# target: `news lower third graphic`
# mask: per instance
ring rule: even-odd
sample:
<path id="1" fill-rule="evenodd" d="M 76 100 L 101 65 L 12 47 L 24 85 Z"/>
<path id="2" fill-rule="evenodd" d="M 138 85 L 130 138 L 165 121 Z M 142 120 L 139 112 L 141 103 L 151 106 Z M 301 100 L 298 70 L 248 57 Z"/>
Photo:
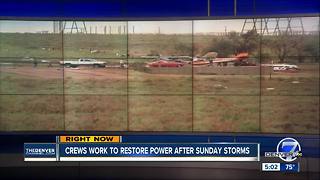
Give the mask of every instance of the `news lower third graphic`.
<path id="1" fill-rule="evenodd" d="M 122 142 L 122 136 L 56 136 L 56 143 L 24 143 L 24 161 L 260 161 L 260 144 L 256 143 L 138 143 Z"/>

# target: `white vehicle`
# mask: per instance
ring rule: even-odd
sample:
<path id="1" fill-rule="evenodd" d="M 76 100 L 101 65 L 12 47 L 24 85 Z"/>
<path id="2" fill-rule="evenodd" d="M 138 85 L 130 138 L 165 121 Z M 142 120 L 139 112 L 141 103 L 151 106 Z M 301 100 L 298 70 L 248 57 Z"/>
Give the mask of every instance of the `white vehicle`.
<path id="1" fill-rule="evenodd" d="M 68 61 L 60 61 L 60 65 L 63 65 L 67 67 L 71 67 L 86 66 L 101 67 L 105 67 L 106 65 L 106 63 L 102 61 L 98 61 L 94 59 L 89 59 L 81 58 L 76 61 L 66 60 Z"/>
<path id="2" fill-rule="evenodd" d="M 285 64 L 262 64 L 262 66 L 272 67 L 273 71 L 288 71 L 293 72 L 291 71 L 296 71 L 300 70 L 298 66 L 297 65 Z"/>

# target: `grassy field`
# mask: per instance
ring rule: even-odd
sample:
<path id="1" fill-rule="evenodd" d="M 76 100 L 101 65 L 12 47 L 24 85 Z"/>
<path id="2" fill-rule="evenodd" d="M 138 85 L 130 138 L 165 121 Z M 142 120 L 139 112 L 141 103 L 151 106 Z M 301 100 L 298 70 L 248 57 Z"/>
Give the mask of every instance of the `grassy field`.
<path id="1" fill-rule="evenodd" d="M 319 95 L 319 64 L 315 63 L 310 63 L 306 64 L 299 64 L 300 71 L 296 73 L 272 73 L 270 79 L 270 75 L 266 75 L 269 73 L 264 73 L 261 79 L 261 85 L 262 95 L 312 95 L 316 96 Z M 273 90 L 269 90 L 266 88 L 274 88 Z"/>
<path id="2" fill-rule="evenodd" d="M 224 96 L 198 95 L 194 97 L 194 131 L 203 131 L 228 132 L 259 132 L 259 96 Z"/>
<path id="3" fill-rule="evenodd" d="M 63 130 L 63 126 L 67 130 L 94 130 L 123 131 L 127 130 L 134 131 L 192 131 L 192 96 L 145 96 L 133 95 L 129 96 L 129 109 L 127 109 L 127 96 L 69 95 L 65 96 L 65 102 L 62 95 L 0 95 L 1 104 L 0 106 L 1 114 L 1 119 L 0 124 L 1 130 L 8 131 L 31 130 Z M 259 109 L 259 96 L 226 96 L 198 95 L 194 96 L 193 113 L 193 117 L 194 131 L 205 132 L 260 132 L 259 127 L 259 113 L 261 113 L 261 132 L 270 133 L 297 133 L 316 134 L 319 129 L 319 96 L 261 96 L 261 109 Z M 129 117 L 127 117 L 127 111 L 129 111 Z"/>
<path id="4" fill-rule="evenodd" d="M 1 95 L 0 98 L 0 130 L 5 131 L 26 131 L 63 130 L 63 126 L 64 122 L 63 113 L 64 106 L 63 101 L 63 96 L 59 95 Z"/>
<path id="5" fill-rule="evenodd" d="M 293 77 L 275 76 L 270 81 L 269 77 L 264 77 L 263 76 L 261 85 L 262 89 L 262 94 L 265 95 L 318 95 L 319 93 L 319 77 Z M 274 90 L 269 90 L 266 88 L 274 88 Z"/>
<path id="6" fill-rule="evenodd" d="M 90 130 L 111 131 L 123 131 L 127 130 L 127 96 L 115 96 L 81 95 L 69 95 L 65 97 L 65 130 L 69 131 L 70 130 L 81 130 L 86 131 Z"/>
<path id="7" fill-rule="evenodd" d="M 179 35 L 152 34 L 136 34 L 134 35 L 129 35 L 128 47 L 130 57 L 132 58 L 144 55 L 159 55 L 157 54 L 166 55 L 179 55 L 192 56 L 192 38 L 191 34 Z"/>
<path id="8" fill-rule="evenodd" d="M 134 35 L 130 35 L 128 41 L 126 35 L 109 35 L 95 34 L 91 35 L 75 34 L 64 34 L 63 36 L 59 34 L 35 34 L 27 33 L 23 34 L 19 33 L 0 33 L 0 51 L 1 57 L 22 57 L 45 58 L 61 58 L 63 53 L 65 58 L 78 58 L 82 57 L 99 58 L 125 58 L 127 53 L 127 47 L 128 45 L 130 57 L 137 57 L 143 55 L 155 55 L 159 54 L 166 55 L 192 55 L 192 35 L 155 35 L 151 34 L 147 35 L 138 34 Z M 97 50 L 97 52 L 93 53 L 89 50 Z M 62 53 L 62 47 L 63 45 L 63 52 Z"/>
<path id="9" fill-rule="evenodd" d="M 224 95 L 222 94 L 229 95 L 259 95 L 260 89 L 260 79 L 259 75 L 195 75 L 194 80 L 194 93 L 197 94 L 213 94 Z"/>
<path id="10" fill-rule="evenodd" d="M 277 133 L 281 132 L 284 133 L 295 133 L 318 134 L 319 132 L 319 108 L 320 110 L 319 101 L 319 96 L 262 96 L 261 102 L 261 116 L 262 132 Z"/>
<path id="11" fill-rule="evenodd" d="M 113 58 L 126 57 L 127 51 L 127 35 L 107 35 L 95 34 L 91 35 L 75 34 L 64 34 L 64 54 L 65 58 L 83 57 L 98 58 Z M 97 50 L 97 52 L 93 53 L 89 50 Z"/>
<path id="12" fill-rule="evenodd" d="M 192 96 L 129 96 L 129 130 L 132 131 L 192 131 Z"/>
<path id="13" fill-rule="evenodd" d="M 259 118 L 261 113 L 262 132 L 316 133 L 319 128 L 317 123 L 319 119 L 318 115 L 319 103 L 317 94 L 318 89 L 315 76 L 307 76 L 303 73 L 286 75 L 282 74 L 273 74 L 270 80 L 266 76 L 262 78 L 262 84 L 261 110 L 259 99 L 259 77 L 244 75 L 196 75 L 194 81 L 194 102 L 192 106 L 192 76 L 180 74 L 154 74 L 133 69 L 129 69 L 129 82 L 127 82 L 127 69 L 90 69 L 86 68 L 78 70 L 65 69 L 65 80 L 56 77 L 62 72 L 54 68 L 21 68 L 8 69 L 1 68 L 1 93 L 11 95 L 1 95 L 1 130 L 54 130 L 61 129 L 64 122 L 66 130 L 127 130 L 128 125 L 130 131 L 191 131 L 192 117 L 192 108 L 193 114 L 194 131 L 217 132 L 259 132 Z M 129 102 L 127 102 L 127 83 L 129 83 Z M 63 93 L 64 86 L 65 102 L 59 94 Z M 274 87 L 272 91 L 265 90 L 266 87 Z M 293 80 L 300 80 L 298 84 L 292 83 Z M 65 110 L 65 121 L 63 117 L 63 106 Z M 35 94 L 33 95 L 17 95 L 19 94 Z M 129 117 L 126 116 L 129 110 Z"/>
<path id="14" fill-rule="evenodd" d="M 192 93 L 192 75 L 170 75 L 154 74 L 146 73 L 138 71 L 130 70 L 129 73 L 129 93 L 132 94 L 169 94 L 184 95 L 188 94 L 191 95 Z"/>
<path id="15" fill-rule="evenodd" d="M 92 35 L 66 34 L 63 36 L 60 34 L 38 34 L 26 33 L 22 34 L 18 33 L 0 33 L 0 47 L 1 45 L 0 51 L 1 57 L 22 57 L 45 58 L 61 58 L 63 54 L 65 58 L 78 58 L 82 57 L 101 58 L 117 58 L 121 55 L 126 55 L 127 49 L 127 36 L 123 35 Z M 95 53 L 91 53 L 90 49 L 91 50 L 99 50 Z M 64 52 L 62 52 L 62 45 L 63 49 Z"/>
<path id="16" fill-rule="evenodd" d="M 0 51 L 1 57 L 28 57 L 51 58 L 62 58 L 62 36 L 58 34 L 39 34 L 23 33 L 25 34 L 17 33 L 0 33 Z"/>
<path id="17" fill-rule="evenodd" d="M 65 68 L 65 73 L 64 83 L 65 87 L 65 94 L 81 94 L 104 95 L 127 95 L 127 69 L 100 69 L 84 68 L 80 70 L 74 70 Z"/>
<path id="18" fill-rule="evenodd" d="M 0 79 L 0 92 L 3 94 L 63 94 L 63 70 L 49 69 L 55 73 L 49 77 L 49 73 L 48 68 L 41 68 L 35 69 L 31 67 L 23 68 L 14 68 L 0 67 L 1 72 Z"/>

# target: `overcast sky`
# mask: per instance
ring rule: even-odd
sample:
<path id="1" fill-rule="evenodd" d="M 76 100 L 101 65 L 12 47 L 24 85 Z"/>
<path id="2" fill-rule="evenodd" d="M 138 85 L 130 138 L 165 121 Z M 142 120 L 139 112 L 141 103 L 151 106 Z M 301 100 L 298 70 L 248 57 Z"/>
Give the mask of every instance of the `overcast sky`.
<path id="1" fill-rule="evenodd" d="M 129 33 L 133 33 L 133 28 L 135 33 L 156 33 L 171 34 L 177 34 L 184 33 L 188 34 L 192 33 L 192 21 L 128 21 L 129 29 L 128 27 Z M 244 23 L 244 19 L 240 19 L 236 20 L 198 20 L 194 21 L 194 33 L 202 33 L 223 32 L 228 31 L 226 32 L 235 31 L 240 32 Z M 10 21 L 2 20 L 0 23 L 0 32 L 18 32 L 22 33 L 27 32 L 31 32 L 33 33 L 43 31 L 53 32 L 53 21 Z M 88 33 L 90 30 L 90 26 L 93 33 L 97 28 L 97 33 L 104 33 L 104 28 L 105 26 L 108 33 L 111 28 L 111 33 L 118 33 L 118 28 L 121 27 L 122 34 L 126 28 L 127 22 L 110 22 L 100 21 L 94 22 L 85 22 Z M 307 17 L 302 19 L 305 31 L 318 31 L 319 25 L 319 17 Z M 291 23 L 294 30 L 300 30 L 300 23 L 299 19 L 294 18 Z M 286 21 L 281 20 L 280 27 L 285 29 L 287 25 Z M 274 28 L 276 24 L 274 21 L 269 23 L 269 28 Z M 67 22 L 66 27 L 71 28 L 73 22 Z M 82 29 L 83 25 L 82 22 L 77 22 L 78 27 Z M 248 24 L 247 28 L 250 29 L 252 26 L 252 24 Z M 258 22 L 256 26 L 261 26 Z M 252 19 L 247 21 L 252 22 Z"/>

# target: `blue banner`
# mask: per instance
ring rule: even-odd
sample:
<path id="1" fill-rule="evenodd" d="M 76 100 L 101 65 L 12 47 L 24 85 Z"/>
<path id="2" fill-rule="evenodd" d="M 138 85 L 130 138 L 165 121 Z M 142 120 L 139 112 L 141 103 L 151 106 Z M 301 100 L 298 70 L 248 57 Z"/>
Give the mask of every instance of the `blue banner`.
<path id="1" fill-rule="evenodd" d="M 205 134 L 193 135 L 188 134 L 172 135 L 164 135 L 164 133 L 154 134 L 131 134 L 122 136 L 122 142 L 127 143 L 205 143 L 209 142 L 214 143 L 226 142 L 249 143 L 260 143 L 260 152 L 262 156 L 267 152 L 272 152 L 276 151 L 277 143 L 282 139 L 287 137 L 291 137 L 297 139 L 301 146 L 303 157 L 315 158 L 319 158 L 320 155 L 318 150 L 319 148 L 319 135 L 313 135 L 271 134 L 248 135 L 238 134 L 221 134 L 215 133 L 204 135 Z M 56 139 L 56 135 L 66 135 L 67 133 L 61 133 L 57 134 L 51 133 L 34 134 L 12 133 L 0 134 L 0 147 L 1 145 L 0 153 L 19 153 L 19 154 L 24 152 L 23 145 L 25 142 L 42 143 L 55 143 Z M 105 135 L 105 133 L 69 133 L 71 135 Z M 107 135 L 121 135 L 121 133 L 113 133 Z"/>
<path id="2" fill-rule="evenodd" d="M 49 0 L 45 1 L 35 0 L 30 0 L 26 1 L 22 0 L 2 0 L 0 3 L 0 17 L 19 18 L 77 18 L 81 19 L 86 18 L 114 18 L 127 20 L 129 18 L 174 18 L 179 17 L 186 18 L 199 17 L 240 16 L 273 15 L 302 14 L 314 14 L 319 12 L 320 1 L 316 0 L 237 0 L 179 0 L 134 0 L 89 0 L 77 0 L 79 1 L 71 0 L 67 1 L 57 0 Z"/>
<path id="3" fill-rule="evenodd" d="M 222 161 L 259 161 L 259 144 L 249 143 L 195 143 L 191 144 L 183 143 L 144 143 L 140 144 L 136 143 L 98 143 L 94 144 L 90 143 L 68 144 L 64 143 L 59 145 L 60 160 L 72 160 L 76 161 L 87 160 L 106 160 L 104 161 L 114 160 L 135 161 L 135 160 L 170 161 Z"/>

